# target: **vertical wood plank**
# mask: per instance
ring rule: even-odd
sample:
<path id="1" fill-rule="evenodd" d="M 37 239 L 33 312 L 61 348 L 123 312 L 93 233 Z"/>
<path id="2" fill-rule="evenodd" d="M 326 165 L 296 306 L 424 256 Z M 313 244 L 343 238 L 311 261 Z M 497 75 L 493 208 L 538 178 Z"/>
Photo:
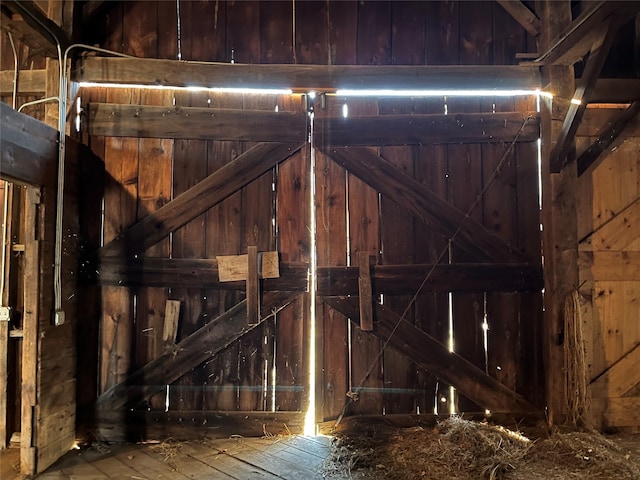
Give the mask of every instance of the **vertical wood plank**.
<path id="1" fill-rule="evenodd" d="M 516 380 L 516 390 L 535 405 L 541 406 L 544 402 L 544 368 L 542 356 L 542 336 L 541 329 L 543 309 L 542 304 L 542 292 L 526 292 L 519 295 L 519 306 L 521 349 Z M 541 262 L 540 211 L 538 194 L 538 158 L 537 145 L 531 144 L 516 145 L 517 219 L 517 248 L 537 263 Z"/>
<path id="2" fill-rule="evenodd" d="M 482 327 L 485 311 L 483 294 L 457 294 L 452 294 L 453 332 L 454 350 L 475 365 L 485 369 L 484 334 Z M 474 2 L 473 6 L 460 7 L 459 16 L 459 59 L 461 64 L 491 64 L 492 48 L 492 6 L 490 2 Z M 466 213 L 482 195 L 482 148 L 478 145 L 469 144 L 458 147 L 449 145 L 449 164 L 452 177 L 452 203 Z M 462 111 L 480 111 L 481 103 L 478 99 L 447 99 L 449 113 L 456 113 Z M 478 406 L 461 396 L 456 407 L 460 411 L 476 411 L 484 406 Z M 469 261 L 465 253 L 453 245 L 451 254 L 453 263 Z M 482 204 L 477 204 L 469 216 L 482 224 L 483 220 Z"/>
<path id="3" fill-rule="evenodd" d="M 99 164 L 80 162 L 81 177 L 79 191 L 79 214 L 80 234 L 78 279 L 91 279 L 96 277 L 98 266 L 92 256 L 101 245 L 102 205 L 105 182 L 104 160 L 105 156 L 105 137 L 90 136 L 83 132 L 83 140 L 100 159 Z M 99 369 L 100 333 L 99 329 L 102 303 L 101 288 L 88 281 L 78 281 L 78 308 L 77 338 L 84 340 L 77 342 L 77 406 L 81 408 L 93 402 L 99 389 L 99 377 L 96 373 Z M 104 102 L 106 97 L 105 89 L 82 89 L 80 93 L 83 102 Z"/>
<path id="4" fill-rule="evenodd" d="M 517 232 L 516 218 L 517 220 L 516 164 L 511 153 L 499 167 L 502 158 L 508 147 L 504 145 L 482 145 L 482 172 L 485 191 L 482 204 L 485 227 L 507 242 L 514 244 Z M 516 386 L 517 362 L 519 357 L 520 335 L 520 325 L 518 307 L 518 294 L 508 293 L 487 293 L 486 298 L 486 316 L 488 325 L 487 338 L 487 370 L 489 374 L 513 390 Z"/>
<path id="5" fill-rule="evenodd" d="M 169 201 L 171 197 L 171 185 L 173 146 L 173 141 L 168 139 L 158 139 L 140 138 L 138 146 L 139 151 L 138 214 L 139 220 L 152 213 Z M 135 342 L 135 367 L 140 368 L 157 357 L 162 352 L 163 346 L 162 339 L 165 307 L 169 294 L 168 288 L 142 287 L 137 289 L 137 302 Z M 141 104 L 171 106 L 173 93 L 156 90 L 142 90 Z M 144 257 L 170 257 L 170 243 L 168 237 L 150 248 L 144 253 Z M 164 409 L 164 399 L 162 394 L 151 398 L 149 402 L 152 408 Z"/>
<path id="6" fill-rule="evenodd" d="M 120 234 L 129 226 L 135 222 L 136 216 L 138 170 L 138 139 L 109 137 L 105 142 L 105 166 L 106 178 L 104 200 L 104 244 L 108 243 Z M 102 292 L 103 313 L 101 320 L 101 364 L 100 387 L 102 392 L 125 379 L 131 367 L 133 318 L 132 303 L 132 289 L 124 287 L 103 287 Z M 128 89 L 107 91 L 107 101 L 115 103 L 138 103 L 138 93 Z"/>
<path id="7" fill-rule="evenodd" d="M 346 171 L 316 148 L 316 228 L 317 260 L 318 266 L 333 266 L 346 265 L 347 255 L 346 196 Z M 318 316 L 322 321 L 323 346 L 322 350 L 323 382 L 324 395 L 322 399 L 324 420 L 336 419 L 343 409 L 348 388 L 349 372 L 347 318 L 322 303 Z M 316 117 L 340 113 L 343 102 L 334 97 L 328 97 L 326 110 L 316 110 Z M 328 138 L 323 134 L 322 138 Z"/>
<path id="8" fill-rule="evenodd" d="M 414 172 L 415 178 L 443 198 L 448 198 L 448 183 L 450 179 L 448 167 L 447 145 L 417 146 L 414 161 Z M 415 310 L 416 322 L 417 326 L 439 340 L 442 344 L 447 344 L 449 335 L 449 298 L 446 294 L 423 294 L 418 297 Z M 433 263 L 448 263 L 448 241 L 434 230 L 420 221 L 414 220 L 415 238 L 415 259 L 416 263 L 428 264 Z M 433 413 L 435 409 L 440 408 L 440 392 L 448 390 L 448 385 L 444 385 L 434 376 L 428 372 L 418 371 L 416 381 L 416 388 L 420 393 L 416 399 L 416 409 L 422 412 Z M 444 108 L 443 100 L 434 99 L 427 102 L 427 112 L 442 112 Z"/>
<path id="9" fill-rule="evenodd" d="M 260 297 L 258 273 L 258 256 L 257 247 L 253 246 L 248 246 L 247 263 L 248 261 L 247 270 L 246 290 L 247 300 L 247 320 L 248 324 L 255 324 L 259 323 L 260 317 Z"/>
<path id="10" fill-rule="evenodd" d="M 360 252 L 358 256 L 359 278 L 359 302 L 360 324 L 360 329 L 364 331 L 373 331 L 373 305 L 371 277 L 369 259 L 369 252 Z"/>
<path id="11" fill-rule="evenodd" d="M 36 418 L 38 370 L 38 329 L 40 310 L 40 240 L 37 232 L 42 226 L 37 210 L 40 203 L 40 188 L 27 187 L 23 198 L 24 206 L 23 228 L 25 249 L 24 254 L 24 294 L 22 366 L 22 396 L 20 462 L 21 473 L 31 475 L 36 472 L 36 436 L 37 432 L 35 428 Z"/>
<path id="12" fill-rule="evenodd" d="M 350 408 L 351 412 L 361 414 L 378 414 L 382 412 L 383 402 L 382 390 L 383 386 L 383 366 L 382 359 L 379 355 L 382 346 L 380 340 L 365 332 L 361 331 L 359 327 L 351 325 L 351 337 L 352 341 L 351 350 L 351 391 L 359 391 L 358 401 L 353 403 Z M 351 262 L 355 263 L 359 252 L 374 252 L 378 257 L 380 249 L 379 240 L 380 235 L 379 224 L 378 193 L 359 179 L 352 175 L 348 175 L 348 202 L 350 253 Z M 349 101 L 349 115 L 376 114 L 378 110 L 377 101 L 368 99 Z"/>
<path id="13" fill-rule="evenodd" d="M 278 166 L 277 202 L 278 248 L 282 255 L 283 260 L 294 261 L 309 261 L 310 228 L 310 169 L 309 147 L 304 149 Z M 310 320 L 310 304 L 301 298 L 279 314 L 276 325 L 277 342 L 276 347 L 277 388 L 276 401 L 279 408 L 283 410 L 298 410 L 304 408 L 302 395 L 308 395 L 308 364 L 306 356 L 309 340 L 305 332 L 309 332 L 307 324 Z"/>
<path id="14" fill-rule="evenodd" d="M 241 229 L 241 252 L 245 252 L 248 245 L 256 245 L 260 251 L 276 250 L 275 223 L 275 211 L 276 193 L 273 188 L 276 183 L 275 171 L 273 168 L 243 188 L 241 192 L 242 210 L 240 221 Z M 271 335 L 264 332 L 263 328 L 255 330 L 241 339 L 239 346 L 239 369 L 238 380 L 240 388 L 239 401 L 240 409 L 259 410 L 263 404 L 262 385 L 263 376 L 263 353 L 270 356 L 267 351 L 274 348 L 273 343 L 265 343 L 265 336 L 271 341 Z M 243 101 L 244 109 L 267 110 L 274 111 L 279 99 L 274 95 L 245 95 Z M 278 315 L 278 320 L 289 315 L 289 308 Z M 243 149 L 251 148 L 252 142 L 243 142 Z M 276 334 L 275 341 L 279 341 Z"/>
<path id="15" fill-rule="evenodd" d="M 357 54 L 357 60 L 359 65 L 385 65 L 391 63 L 391 2 L 387 1 L 360 1 L 358 5 Z"/>
<path id="16" fill-rule="evenodd" d="M 467 144 L 458 146 L 448 145 L 448 151 L 450 182 L 450 202 L 462 211 L 467 212 L 475 205 L 469 217 L 481 223 L 483 219 L 482 205 L 477 203 L 482 191 L 482 176 L 481 147 L 477 144 Z M 471 294 L 452 293 L 453 331 L 454 351 L 475 365 L 484 370 L 484 347 L 482 326 L 484 314 L 484 298 L 482 293 L 476 294 Z M 461 111 L 479 111 L 480 101 L 461 98 L 447 100 L 448 111 L 451 115 Z M 467 262 L 471 260 L 470 256 L 452 244 L 451 253 L 452 263 Z M 460 397 L 455 408 L 460 411 L 478 411 L 478 406 Z"/>
<path id="17" fill-rule="evenodd" d="M 295 2 L 295 25 L 297 25 L 295 32 L 295 52 L 294 63 L 307 64 L 325 64 L 329 63 L 328 38 L 328 26 L 329 2 L 314 0 L 301 2 Z"/>
<path id="18" fill-rule="evenodd" d="M 192 60 L 197 61 L 207 61 L 226 62 L 227 58 L 226 37 L 227 37 L 226 24 L 226 16 L 227 2 L 221 2 L 213 0 L 193 2 L 191 12 L 192 20 L 191 24 L 192 28 L 183 34 L 191 36 L 191 52 Z"/>
<path id="19" fill-rule="evenodd" d="M 426 63 L 432 65 L 454 65 L 460 63 L 459 44 L 459 20 L 460 2 L 452 1 L 441 1 L 439 2 L 426 2 L 427 14 Z"/>
<path id="20" fill-rule="evenodd" d="M 218 255 L 236 255 L 241 253 L 241 227 L 242 197 L 241 192 L 237 192 L 206 212 L 206 258 L 214 258 Z M 236 408 L 239 393 L 237 380 L 239 376 L 238 371 L 239 344 L 237 342 L 206 364 L 207 380 L 205 398 L 205 408 L 215 410 L 232 410 Z M 211 174 L 236 158 L 243 151 L 241 142 L 223 141 L 209 141 L 208 146 L 208 174 Z M 241 300 L 243 293 L 234 291 L 212 291 L 207 291 L 207 312 L 214 317 L 223 313 Z M 242 108 L 243 100 L 241 95 L 225 94 L 211 95 L 211 106 L 219 108 Z"/>
<path id="21" fill-rule="evenodd" d="M 328 6 L 329 12 L 329 63 L 337 65 L 351 64 L 355 64 L 356 60 L 357 29 L 358 9 L 358 3 L 355 1 L 346 1 L 344 2 L 329 2 Z"/>
<path id="22" fill-rule="evenodd" d="M 6 201 L 8 207 L 11 197 L 13 188 L 8 182 L 0 181 L 0 232 L 2 232 L 0 238 L 0 249 L 2 249 L 2 257 L 3 261 L 0 267 L 0 273 L 3 277 L 2 280 L 4 288 L 0 290 L 0 306 L 9 307 L 9 286 L 8 286 L 10 263 L 10 252 L 6 247 L 12 242 L 7 242 L 7 236 L 10 238 L 10 232 L 12 220 L 9 215 L 11 211 L 9 208 L 5 217 L 4 206 Z M 7 398 L 9 375 L 9 321 L 2 321 L 0 324 L 0 388 L 4 389 L 5 394 L 0 397 L 0 450 L 6 448 L 9 439 L 8 434 L 8 425 Z M 5 229 L 7 234 L 5 237 Z"/>
<path id="23" fill-rule="evenodd" d="M 227 3 L 227 61 L 234 61 L 237 63 L 256 63 L 260 61 L 260 1 L 247 1 Z"/>
<path id="24" fill-rule="evenodd" d="M 293 63 L 294 53 L 293 10 L 293 2 L 288 2 L 264 0 L 260 2 L 260 59 L 261 63 Z"/>
<path id="25" fill-rule="evenodd" d="M 205 178 L 207 174 L 207 143 L 202 140 L 174 140 L 173 189 L 174 198 L 187 190 Z M 182 301 L 181 317 L 178 334 L 178 342 L 205 324 L 205 306 L 206 296 L 202 290 L 195 286 L 190 289 L 172 289 L 172 296 Z M 193 220 L 176 230 L 173 234 L 172 254 L 174 258 L 205 258 L 205 214 L 201 214 Z M 203 400 L 202 389 L 205 379 L 202 369 L 196 368 L 169 387 L 169 401 L 171 409 L 182 410 L 201 410 Z M 206 94 L 198 93 L 176 92 L 176 105 L 206 107 L 208 98 Z M 183 49 L 183 54 L 190 55 L 190 51 Z M 186 10 L 181 13 L 189 18 Z"/>
<path id="26" fill-rule="evenodd" d="M 347 173 L 328 157 L 318 151 L 316 172 L 317 265 L 346 265 L 350 254 L 347 250 L 348 241 L 347 210 Z M 352 379 L 349 338 L 351 326 L 349 320 L 323 303 L 322 308 L 323 359 L 321 363 L 324 367 L 323 384 L 323 415 L 325 419 L 336 419 L 347 405 L 348 399 L 346 395 L 352 383 Z M 327 6 L 328 50 L 328 64 L 354 64 L 356 60 L 357 22 L 357 1 L 329 2 Z M 316 115 L 323 116 L 341 113 L 345 99 L 327 97 L 326 110 L 317 110 Z"/>

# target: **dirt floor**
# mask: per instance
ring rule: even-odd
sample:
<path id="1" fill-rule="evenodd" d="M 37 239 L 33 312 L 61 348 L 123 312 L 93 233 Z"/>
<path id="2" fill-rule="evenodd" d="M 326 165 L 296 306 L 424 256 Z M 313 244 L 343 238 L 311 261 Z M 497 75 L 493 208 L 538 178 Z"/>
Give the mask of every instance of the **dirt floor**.
<path id="1" fill-rule="evenodd" d="M 331 459 L 325 463 L 323 472 L 326 478 L 341 474 L 354 479 L 398 480 L 403 479 L 438 479 L 472 480 L 487 479 L 566 480 L 585 479 L 640 480 L 640 435 L 623 434 L 603 435 L 597 433 L 560 430 L 551 432 L 542 428 L 523 429 L 516 432 L 498 426 L 452 417 L 431 428 L 421 427 L 391 431 L 374 431 L 353 435 L 341 435 L 334 437 Z"/>

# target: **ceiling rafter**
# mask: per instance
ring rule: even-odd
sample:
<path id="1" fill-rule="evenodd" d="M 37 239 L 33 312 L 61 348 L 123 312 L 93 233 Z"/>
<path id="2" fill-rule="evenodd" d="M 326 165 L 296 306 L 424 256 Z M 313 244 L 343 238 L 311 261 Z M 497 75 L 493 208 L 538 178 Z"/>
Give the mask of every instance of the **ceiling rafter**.
<path id="1" fill-rule="evenodd" d="M 62 53 L 71 43 L 71 37 L 58 25 L 44 14 L 40 8 L 32 1 L 2 0 L 1 23 L 2 29 L 12 33 L 16 38 L 20 39 L 35 50 L 49 57 L 58 58 L 59 54 L 56 41 L 59 42 Z"/>
<path id="2" fill-rule="evenodd" d="M 540 20 L 521 0 L 497 0 L 497 3 L 501 5 L 514 19 L 534 37 L 538 36 L 540 32 Z"/>
<path id="3" fill-rule="evenodd" d="M 596 37 L 590 51 L 580 83 L 574 92 L 571 104 L 563 122 L 562 129 L 557 140 L 557 144 L 551 154 L 550 169 L 551 173 L 558 173 L 564 166 L 572 161 L 575 137 L 594 88 L 620 25 L 619 20 L 612 19 L 605 27 L 601 27 L 599 33 Z"/>
<path id="4" fill-rule="evenodd" d="M 607 26 L 612 19 L 620 26 L 640 12 L 640 2 L 622 1 L 603 1 L 593 3 L 580 15 L 557 37 L 551 43 L 551 47 L 532 62 L 522 62 L 521 65 L 572 65 L 589 53 L 601 34 L 603 26 Z"/>

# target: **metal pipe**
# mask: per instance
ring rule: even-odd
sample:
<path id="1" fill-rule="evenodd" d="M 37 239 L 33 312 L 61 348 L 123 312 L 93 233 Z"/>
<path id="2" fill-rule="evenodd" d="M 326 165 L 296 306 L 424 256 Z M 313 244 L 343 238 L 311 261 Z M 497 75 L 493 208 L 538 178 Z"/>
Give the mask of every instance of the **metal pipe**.
<path id="1" fill-rule="evenodd" d="M 23 108 L 39 104 L 52 102 L 55 101 L 59 101 L 59 97 L 55 96 L 56 97 L 49 97 L 32 101 L 28 102 L 25 103 L 20 106 L 17 111 L 21 112 Z"/>

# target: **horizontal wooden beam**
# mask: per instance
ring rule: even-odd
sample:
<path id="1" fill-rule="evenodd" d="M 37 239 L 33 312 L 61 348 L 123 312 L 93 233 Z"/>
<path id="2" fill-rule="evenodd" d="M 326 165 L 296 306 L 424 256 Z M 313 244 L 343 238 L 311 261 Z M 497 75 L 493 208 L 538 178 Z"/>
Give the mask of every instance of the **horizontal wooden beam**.
<path id="1" fill-rule="evenodd" d="M 18 86 L 17 93 L 20 95 L 38 95 L 43 94 L 46 90 L 46 70 L 42 69 L 38 70 L 20 70 L 18 74 Z M 13 89 L 14 72 L 11 70 L 0 71 L 0 95 L 12 95 Z"/>
<path id="2" fill-rule="evenodd" d="M 441 144 L 448 143 L 483 143 L 510 142 L 517 137 L 518 142 L 536 141 L 539 137 L 539 120 L 536 112 L 511 112 L 507 113 L 491 113 L 479 114 L 461 113 L 448 115 L 440 114 L 418 115 L 391 115 L 317 118 L 315 122 L 316 134 L 319 144 L 327 146 L 405 145 Z"/>
<path id="3" fill-rule="evenodd" d="M 60 54 L 71 44 L 71 40 L 65 31 L 48 17 L 44 13 L 33 1 L 25 0 L 2 0 L 1 20 L 0 24 L 2 29 L 12 33 L 15 39 L 20 39 L 32 48 L 31 53 L 41 53 L 49 57 L 58 58 L 59 53 L 58 44 L 60 45 Z"/>
<path id="4" fill-rule="evenodd" d="M 550 65 L 572 65 L 585 56 L 591 49 L 602 29 L 614 16 L 621 23 L 632 18 L 640 9 L 640 4 L 636 2 L 622 1 L 609 1 L 587 3 L 588 8 L 577 17 L 556 39 L 551 42 L 551 47 L 533 62 L 523 62 L 523 64 Z"/>
<path id="5" fill-rule="evenodd" d="M 640 382 L 640 368 L 637 368 L 640 363 L 640 343 L 639 343 L 612 365 L 604 372 L 592 381 L 590 386 L 592 398 L 621 397 L 623 396 Z"/>
<path id="6" fill-rule="evenodd" d="M 539 291 L 543 284 L 541 267 L 532 265 L 492 264 L 443 264 L 439 265 L 376 265 L 371 267 L 372 284 L 374 295 L 412 295 L 429 275 L 422 289 L 422 293 L 461 292 L 500 292 Z M 216 259 L 192 259 L 144 257 L 136 259 L 128 259 L 121 257 L 102 257 L 98 269 L 97 282 L 103 286 L 132 286 L 190 288 L 208 288 L 242 290 L 246 289 L 244 281 L 232 282 L 220 282 L 218 276 L 218 264 Z M 317 294 L 324 296 L 358 295 L 358 267 L 318 267 L 317 272 Z M 308 263 L 280 263 L 280 277 L 262 280 L 263 291 L 306 291 L 308 287 Z M 87 273 L 94 274 L 96 269 L 89 268 Z M 83 277 L 83 281 L 90 282 L 90 278 Z"/>
<path id="7" fill-rule="evenodd" d="M 0 175 L 2 179 L 18 183 L 41 186 L 54 186 L 56 178 L 58 149 L 58 132 L 42 122 L 14 110 L 5 103 L 0 102 Z"/>
<path id="8" fill-rule="evenodd" d="M 623 133 L 628 129 L 640 126 L 640 100 L 636 100 L 628 108 L 624 110 L 611 126 L 600 135 L 591 146 L 590 146 L 578 157 L 577 161 L 578 175 L 593 171 L 605 158 L 623 142 Z"/>
<path id="9" fill-rule="evenodd" d="M 533 412 L 537 410 L 530 402 L 457 354 L 452 352 L 437 340 L 385 307 L 376 303 L 373 334 L 410 359 L 420 367 L 453 386 L 462 394 L 483 408 L 498 412 Z M 358 298 L 336 297 L 323 297 L 324 302 L 354 322 L 358 324 Z"/>
<path id="10" fill-rule="evenodd" d="M 229 438 L 234 435 L 244 437 L 262 437 L 266 435 L 281 436 L 303 434 L 305 413 L 297 411 L 262 412 L 258 411 L 206 411 L 200 410 L 160 411 L 134 410 L 127 411 L 123 419 L 124 412 L 101 412 L 98 418 L 93 418 L 81 411 L 80 425 L 86 424 L 88 428 L 95 437 L 87 440 L 97 440 L 110 443 L 121 443 L 158 440 L 163 441 L 170 438 L 180 441 L 191 441 L 201 439 Z"/>
<path id="11" fill-rule="evenodd" d="M 136 259 L 129 259 L 121 257 L 102 257 L 98 268 L 97 281 L 101 286 L 135 286 L 158 287 L 187 288 L 209 288 L 235 290 L 244 290 L 246 286 L 244 281 L 221 282 L 219 278 L 218 263 L 217 259 L 197 259 L 140 257 Z M 308 263 L 280 263 L 280 277 L 263 279 L 262 283 L 264 291 L 306 291 L 308 287 Z M 86 269 L 89 276 L 96 272 L 92 269 Z M 91 277 L 84 280 L 91 281 Z"/>
<path id="12" fill-rule="evenodd" d="M 520 263 L 527 263 L 526 259 L 501 239 L 474 220 L 401 170 L 369 149 L 362 147 L 344 147 L 340 148 L 324 148 L 324 153 L 370 186 L 414 215 L 449 240 L 455 235 L 454 242 L 481 262 Z"/>
<path id="13" fill-rule="evenodd" d="M 230 87 L 235 88 L 287 88 L 304 93 L 312 90 L 320 92 L 334 92 L 339 89 L 395 89 L 404 90 L 447 89 L 540 89 L 540 77 L 537 67 L 472 65 L 438 66 L 408 66 L 402 65 L 382 66 L 274 64 L 240 64 L 188 62 L 171 60 L 86 57 L 76 71 L 74 80 L 86 82 L 174 86 Z"/>
<path id="14" fill-rule="evenodd" d="M 497 0 L 497 2 L 524 28 L 534 37 L 539 35 L 540 31 L 540 20 L 524 3 L 518 0 Z"/>
<path id="15" fill-rule="evenodd" d="M 88 123 L 90 135 L 119 137 L 167 138 L 246 141 L 259 142 L 286 142 L 297 143 L 305 141 L 307 115 L 303 113 L 209 108 L 183 107 L 176 106 L 170 107 L 142 105 L 126 105 L 91 103 L 88 107 L 89 114 Z"/>
<path id="16" fill-rule="evenodd" d="M 372 286 L 374 295 L 412 295 L 422 286 L 421 293 L 472 292 L 500 292 L 539 291 L 543 288 L 542 266 L 503 264 L 440 264 L 436 265 L 375 265 L 371 267 Z M 317 294 L 323 296 L 358 295 L 358 267 L 318 267 L 317 272 Z"/>
<path id="17" fill-rule="evenodd" d="M 244 300 L 232 308 L 196 331 L 128 377 L 125 381 L 110 388 L 97 398 L 96 405 L 99 412 L 112 411 L 134 406 L 158 392 L 203 362 L 217 354 L 257 326 L 246 324 L 246 301 Z M 263 306 L 262 311 L 269 315 L 284 308 L 301 294 L 297 292 L 266 292 L 263 297 Z"/>
<path id="18" fill-rule="evenodd" d="M 173 231 L 185 224 L 234 193 L 241 188 L 302 148 L 302 144 L 259 143 L 162 207 L 133 225 L 114 241 L 100 249 L 99 256 L 122 255 L 132 257 L 141 253 L 167 236 Z"/>
<path id="19" fill-rule="evenodd" d="M 57 176 L 58 154 L 58 132 L 44 123 L 31 117 L 16 111 L 4 103 L 0 101 L 0 178 L 19 184 L 38 186 L 55 189 Z M 67 136 L 66 143 L 65 157 L 67 162 L 72 162 L 85 168 L 89 165 L 97 165 L 103 162 L 88 147 Z M 66 190 L 76 188 L 77 182 L 78 169 L 66 169 Z"/>
<path id="20" fill-rule="evenodd" d="M 579 251 L 578 264 L 580 271 L 580 278 L 582 282 L 605 281 L 640 281 L 640 252 L 636 251 Z"/>
<path id="21" fill-rule="evenodd" d="M 640 79 L 635 78 L 627 79 L 603 78 L 599 78 L 590 96 L 590 103 L 597 103 L 614 104 L 629 103 L 640 99 Z M 583 84 L 583 80 L 577 80 L 578 87 Z"/>

